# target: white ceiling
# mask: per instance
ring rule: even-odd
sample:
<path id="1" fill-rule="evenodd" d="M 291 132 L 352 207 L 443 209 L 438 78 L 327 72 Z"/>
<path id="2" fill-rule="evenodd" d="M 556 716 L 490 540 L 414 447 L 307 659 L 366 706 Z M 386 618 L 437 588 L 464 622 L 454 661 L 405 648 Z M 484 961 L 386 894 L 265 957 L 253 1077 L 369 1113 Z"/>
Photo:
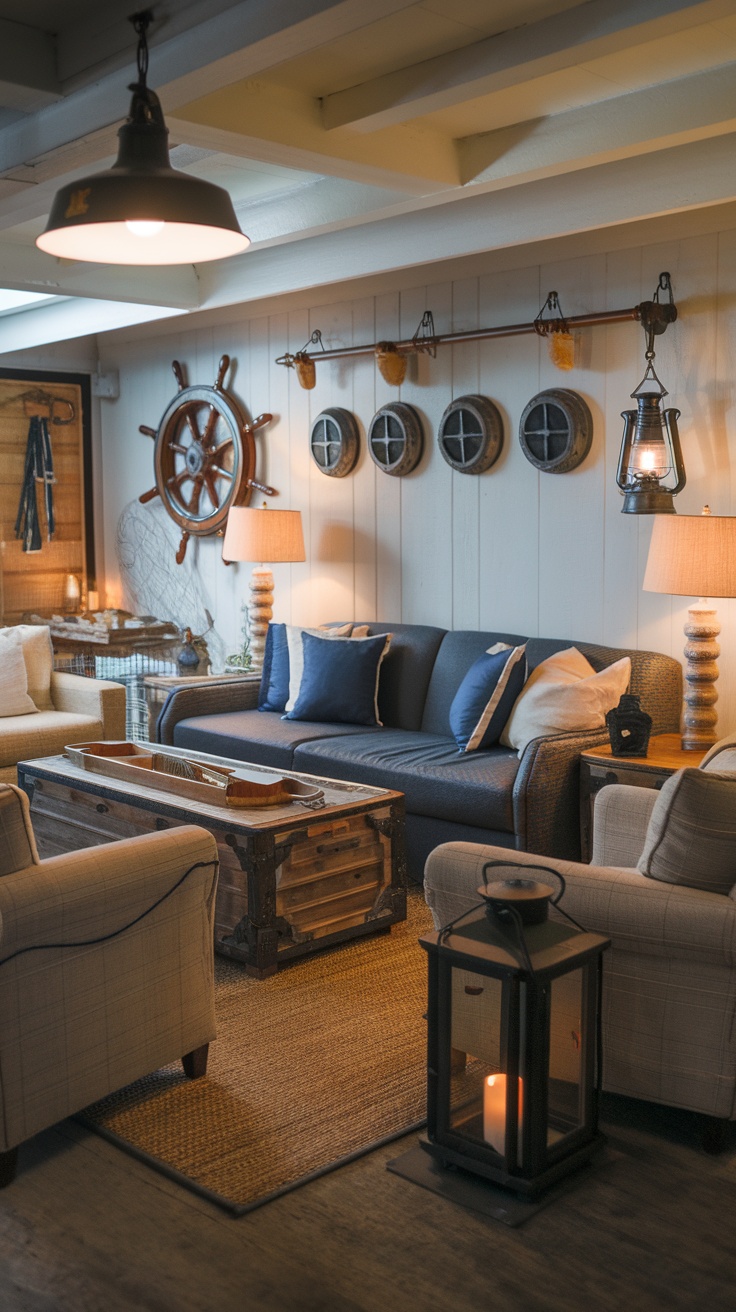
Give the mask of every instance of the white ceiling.
<path id="1" fill-rule="evenodd" d="M 152 5 L 149 83 L 160 94 L 170 132 L 173 164 L 227 187 L 253 247 L 235 260 L 184 268 L 140 270 L 66 262 L 44 255 L 34 245 L 59 184 L 111 164 L 135 69 L 135 37 L 127 18 L 132 0 L 0 0 L 0 286 L 85 300 L 72 302 L 79 334 L 116 321 L 110 306 L 120 307 L 119 322 L 189 311 L 354 277 L 736 200 L 736 0 L 377 0 L 167 0 Z M 68 301 L 62 329 L 58 301 L 16 316 L 35 328 L 15 343 L 70 335 Z"/>

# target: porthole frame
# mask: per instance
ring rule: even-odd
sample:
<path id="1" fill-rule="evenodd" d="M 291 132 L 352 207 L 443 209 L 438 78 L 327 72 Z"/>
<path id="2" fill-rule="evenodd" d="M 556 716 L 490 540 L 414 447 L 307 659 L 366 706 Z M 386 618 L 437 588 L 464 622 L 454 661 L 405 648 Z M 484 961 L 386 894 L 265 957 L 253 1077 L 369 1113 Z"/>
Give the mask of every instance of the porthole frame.
<path id="1" fill-rule="evenodd" d="M 367 448 L 372 460 L 382 472 L 394 477 L 402 477 L 414 470 L 422 458 L 424 447 L 424 429 L 419 412 L 409 404 L 398 402 L 382 406 L 376 413 L 371 421 L 367 435 Z M 383 462 L 376 454 L 375 445 L 378 441 L 385 443 L 387 459 Z M 389 459 L 391 445 L 401 442 L 403 447 L 400 454 L 393 460 Z M 398 426 L 399 434 L 389 432 L 389 425 Z M 383 438 L 376 432 L 382 423 L 384 431 Z"/>
<path id="2" fill-rule="evenodd" d="M 337 478 L 345 477 L 354 469 L 359 453 L 359 428 L 357 420 L 351 411 L 338 407 L 324 409 L 316 417 L 311 426 L 309 441 L 310 454 L 314 463 L 321 473 L 328 477 Z M 339 454 L 326 464 L 322 464 L 315 455 L 315 437 L 321 424 L 324 435 L 321 445 L 326 450 L 331 446 L 339 447 Z M 334 438 L 327 437 L 330 426 L 338 431 Z"/>
<path id="3" fill-rule="evenodd" d="M 438 428 L 437 441 L 440 452 L 447 464 L 457 472 L 468 475 L 478 475 L 490 469 L 497 461 L 502 451 L 504 439 L 503 417 L 495 403 L 485 396 L 473 394 L 456 398 L 445 409 Z M 465 439 L 475 439 L 478 444 L 475 453 L 468 459 L 463 460 L 456 457 L 448 447 L 450 443 L 459 443 L 464 454 Z M 447 433 L 447 427 L 454 416 L 460 414 L 460 433 Z M 468 413 L 472 418 L 472 423 L 477 426 L 477 432 L 465 432 L 462 415 Z"/>
<path id="4" fill-rule="evenodd" d="M 590 450 L 593 436 L 593 418 L 588 405 L 580 394 L 569 389 L 547 389 L 533 396 L 524 409 L 519 422 L 519 440 L 523 452 L 528 461 L 542 472 L 557 474 L 567 473 L 579 466 L 586 458 Z M 547 431 L 547 435 L 563 432 L 561 428 L 528 430 L 528 422 L 534 410 L 541 406 L 553 406 L 562 413 L 566 421 L 567 436 L 563 449 L 556 455 L 540 455 L 529 444 L 529 439 Z"/>

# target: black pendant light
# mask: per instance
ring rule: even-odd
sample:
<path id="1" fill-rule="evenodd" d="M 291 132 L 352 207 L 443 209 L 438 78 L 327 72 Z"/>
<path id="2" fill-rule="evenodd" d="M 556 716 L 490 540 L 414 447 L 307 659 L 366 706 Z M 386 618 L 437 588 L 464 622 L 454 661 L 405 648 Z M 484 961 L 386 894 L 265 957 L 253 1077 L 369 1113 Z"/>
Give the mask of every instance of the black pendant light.
<path id="1" fill-rule="evenodd" d="M 128 88 L 133 92 L 129 117 L 119 131 L 119 154 L 113 168 L 70 183 L 56 194 L 45 231 L 35 242 L 40 249 L 58 257 L 91 262 L 130 265 L 160 265 L 202 262 L 239 254 L 251 244 L 240 228 L 228 193 L 224 189 L 171 167 L 168 149 L 168 134 L 158 96 L 147 87 L 148 50 L 146 33 L 152 17 L 150 9 L 130 17 L 138 37 L 137 59 L 138 81 Z"/>

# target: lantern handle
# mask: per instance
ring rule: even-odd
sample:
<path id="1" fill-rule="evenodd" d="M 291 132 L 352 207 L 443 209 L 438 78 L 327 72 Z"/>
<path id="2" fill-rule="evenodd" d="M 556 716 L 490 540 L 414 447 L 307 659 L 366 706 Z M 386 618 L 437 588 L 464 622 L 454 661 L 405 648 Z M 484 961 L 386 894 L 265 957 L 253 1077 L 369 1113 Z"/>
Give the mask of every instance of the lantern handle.
<path id="1" fill-rule="evenodd" d="M 550 899 L 551 904 L 577 928 L 584 932 L 584 928 L 561 906 L 561 900 L 564 896 L 566 891 L 566 883 L 562 874 L 555 869 L 544 865 L 531 865 L 505 860 L 492 860 L 485 863 L 482 869 L 482 875 L 484 886 L 489 885 L 486 873 L 489 869 L 500 867 L 511 867 L 526 871 L 540 871 L 553 876 L 560 886 L 558 894 Z"/>

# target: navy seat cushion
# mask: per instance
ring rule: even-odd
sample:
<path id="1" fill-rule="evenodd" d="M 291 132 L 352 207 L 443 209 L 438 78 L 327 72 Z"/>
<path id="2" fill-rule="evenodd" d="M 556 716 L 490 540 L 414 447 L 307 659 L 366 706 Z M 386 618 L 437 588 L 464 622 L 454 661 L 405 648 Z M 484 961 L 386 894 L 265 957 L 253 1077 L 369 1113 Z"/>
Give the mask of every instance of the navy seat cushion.
<path id="1" fill-rule="evenodd" d="M 454 738 L 416 732 L 384 728 L 375 732 L 362 731 L 328 740 L 305 741 L 295 749 L 294 768 L 300 771 L 401 791 L 405 794 L 407 812 L 489 829 L 513 833 L 513 787 L 520 762 L 515 750 L 499 747 L 459 756 Z"/>
<path id="2" fill-rule="evenodd" d="M 355 725 L 333 725 L 317 724 L 304 721 L 285 721 L 278 713 L 249 710 L 191 717 L 180 721 L 174 729 L 174 746 L 210 753 L 283 770 L 297 768 L 293 763 L 294 750 L 298 744 L 313 739 L 355 733 Z"/>

